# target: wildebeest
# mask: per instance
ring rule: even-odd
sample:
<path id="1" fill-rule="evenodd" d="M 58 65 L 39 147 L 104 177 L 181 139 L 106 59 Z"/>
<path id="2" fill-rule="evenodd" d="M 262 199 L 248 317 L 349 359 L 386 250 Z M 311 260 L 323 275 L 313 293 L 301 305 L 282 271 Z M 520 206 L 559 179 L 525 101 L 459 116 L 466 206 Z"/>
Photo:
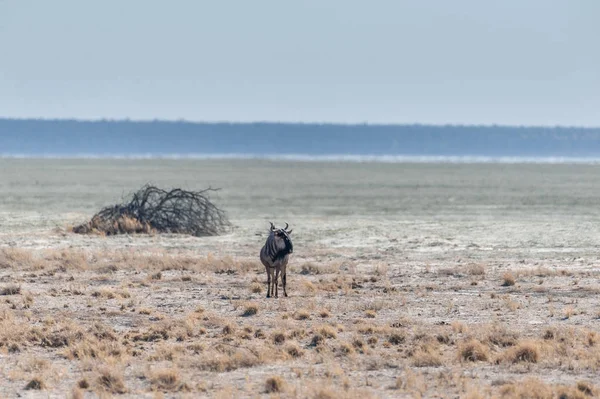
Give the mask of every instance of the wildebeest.
<path id="1" fill-rule="evenodd" d="M 292 230 L 288 230 L 288 224 L 283 228 L 276 228 L 271 221 L 270 232 L 265 244 L 260 251 L 260 258 L 267 271 L 268 284 L 267 293 L 267 299 L 273 295 L 278 298 L 278 283 L 279 275 L 281 274 L 284 296 L 287 297 L 286 286 L 286 268 L 290 255 L 293 251 L 293 245 L 290 236 Z"/>

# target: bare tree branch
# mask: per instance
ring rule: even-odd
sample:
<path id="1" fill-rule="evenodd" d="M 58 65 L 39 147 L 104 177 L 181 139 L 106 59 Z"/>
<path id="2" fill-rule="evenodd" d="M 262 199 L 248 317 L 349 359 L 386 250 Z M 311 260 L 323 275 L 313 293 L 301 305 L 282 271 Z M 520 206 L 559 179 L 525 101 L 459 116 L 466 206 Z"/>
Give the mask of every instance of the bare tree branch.
<path id="1" fill-rule="evenodd" d="M 165 233 L 189 234 L 195 236 L 213 236 L 224 232 L 230 225 L 225 212 L 214 205 L 208 198 L 209 193 L 220 189 L 210 188 L 195 192 L 178 189 L 166 191 L 150 185 L 146 185 L 136 192 L 128 203 L 109 206 L 102 209 L 88 222 L 73 228 L 73 232 L 82 234 L 93 233 L 103 233 L 107 235 L 130 233 L 150 233 L 154 232 Z"/>

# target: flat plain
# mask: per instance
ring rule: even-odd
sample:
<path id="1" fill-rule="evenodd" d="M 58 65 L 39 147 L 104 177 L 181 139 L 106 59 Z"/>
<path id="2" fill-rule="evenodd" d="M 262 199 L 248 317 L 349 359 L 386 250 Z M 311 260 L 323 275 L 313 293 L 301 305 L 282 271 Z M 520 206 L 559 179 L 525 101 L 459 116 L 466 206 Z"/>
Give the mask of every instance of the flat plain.
<path id="1" fill-rule="evenodd" d="M 0 159 L 0 397 L 271 397 L 324 398 L 351 397 L 585 398 L 599 395 L 600 343 L 598 294 L 600 290 L 600 165 L 553 164 L 442 164 L 331 163 L 246 160 L 92 160 Z M 227 212 L 233 226 L 226 235 L 199 238 L 179 235 L 75 235 L 68 228 L 89 219 L 101 207 L 115 203 L 148 182 L 166 188 L 198 189 L 220 187 L 211 200 Z M 266 274 L 257 256 L 268 232 L 269 221 L 293 228 L 294 251 L 288 269 L 288 298 L 266 298 Z"/>

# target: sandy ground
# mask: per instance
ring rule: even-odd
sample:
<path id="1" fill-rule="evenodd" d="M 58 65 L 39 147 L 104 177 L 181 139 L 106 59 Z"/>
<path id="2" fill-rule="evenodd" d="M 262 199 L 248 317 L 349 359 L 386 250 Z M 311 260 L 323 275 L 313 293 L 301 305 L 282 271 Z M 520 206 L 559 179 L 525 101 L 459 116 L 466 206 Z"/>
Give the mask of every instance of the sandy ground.
<path id="1" fill-rule="evenodd" d="M 0 386 L 0 397 L 97 397 L 102 395 L 188 397 L 519 397 L 587 397 L 599 393 L 594 385 L 600 365 L 598 293 L 600 289 L 600 208 L 597 200 L 600 189 L 600 170 L 598 166 L 566 165 L 335 164 L 252 161 L 204 161 L 0 160 L 0 292 Z M 225 236 L 200 238 L 172 235 L 103 237 L 69 234 L 68 226 L 84 221 L 102 206 L 111 204 L 148 181 L 163 187 L 203 188 L 210 185 L 222 188 L 212 199 L 227 211 L 234 226 Z M 290 263 L 287 298 L 265 299 L 266 277 L 257 255 L 265 239 L 269 220 L 292 225 L 295 252 Z M 42 390 L 24 388 L 38 378 Z"/>

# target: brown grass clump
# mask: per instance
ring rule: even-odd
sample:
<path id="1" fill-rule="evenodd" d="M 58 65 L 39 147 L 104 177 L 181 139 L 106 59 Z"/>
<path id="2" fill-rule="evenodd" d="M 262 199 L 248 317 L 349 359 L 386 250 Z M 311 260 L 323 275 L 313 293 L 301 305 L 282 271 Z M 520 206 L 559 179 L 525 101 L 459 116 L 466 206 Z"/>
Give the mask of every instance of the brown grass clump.
<path id="1" fill-rule="evenodd" d="M 553 395 L 552 388 L 550 387 L 542 381 L 536 378 L 527 378 L 517 383 L 506 384 L 501 387 L 500 394 L 502 398 L 543 399 L 552 399 Z"/>
<path id="2" fill-rule="evenodd" d="M 369 309 L 365 311 L 365 317 L 370 318 L 375 318 L 376 316 L 376 311 L 372 309 Z"/>
<path id="3" fill-rule="evenodd" d="M 175 369 L 165 369 L 161 370 L 158 370 L 150 374 L 150 382 L 152 390 L 165 391 L 189 391 L 190 389 L 186 383 L 182 382 L 179 371 Z"/>
<path id="4" fill-rule="evenodd" d="M 86 390 L 90 388 L 90 384 L 87 379 L 83 378 L 77 382 L 77 387 L 81 389 L 86 389 Z"/>
<path id="5" fill-rule="evenodd" d="M 0 251 L 0 269 L 9 268 L 14 268 L 25 269 L 30 267 L 34 262 L 31 252 L 20 248 L 2 248 Z"/>
<path id="6" fill-rule="evenodd" d="M 294 319 L 299 320 L 305 320 L 310 319 L 310 314 L 307 310 L 301 309 L 296 312 L 294 316 Z"/>
<path id="7" fill-rule="evenodd" d="M 242 316 L 247 317 L 255 315 L 258 313 L 258 305 L 255 303 L 250 303 L 246 305 L 243 314 L 242 312 Z"/>
<path id="8" fill-rule="evenodd" d="M 500 347 L 507 347 L 516 345 L 518 341 L 518 335 L 512 332 L 509 332 L 504 326 L 494 325 L 491 329 L 487 335 L 486 339 L 487 343 Z"/>
<path id="9" fill-rule="evenodd" d="M 418 367 L 438 367 L 442 365 L 442 359 L 436 347 L 432 344 L 428 342 L 425 342 L 418 347 L 412 354 L 411 359 L 413 366 Z"/>
<path id="10" fill-rule="evenodd" d="M 406 336 L 404 333 L 400 332 L 395 332 L 391 334 L 390 334 L 388 338 L 388 342 L 393 345 L 399 345 L 405 342 L 406 340 Z"/>
<path id="11" fill-rule="evenodd" d="M 272 339 L 274 343 L 279 345 L 284 343 L 286 339 L 285 335 L 283 332 L 277 331 L 272 334 Z"/>
<path id="12" fill-rule="evenodd" d="M 267 379 L 265 383 L 265 392 L 268 393 L 278 393 L 283 391 L 285 382 L 282 378 L 278 376 L 274 376 Z"/>
<path id="13" fill-rule="evenodd" d="M 339 350 L 342 354 L 347 355 L 354 353 L 354 349 L 352 345 L 348 343 L 344 342 L 340 344 Z"/>
<path id="14" fill-rule="evenodd" d="M 333 327 L 327 325 L 323 325 L 317 330 L 319 334 L 326 338 L 337 338 L 337 334 Z"/>
<path id="15" fill-rule="evenodd" d="M 253 283 L 250 288 L 250 291 L 253 293 L 260 293 L 263 291 L 263 287 L 258 283 Z"/>
<path id="16" fill-rule="evenodd" d="M 508 350 L 504 354 L 504 359 L 512 363 L 526 362 L 531 363 L 537 363 L 540 357 L 540 353 L 539 344 L 534 341 L 525 341 L 520 343 L 514 347 Z"/>
<path id="17" fill-rule="evenodd" d="M 299 346 L 295 344 L 290 344 L 286 347 L 286 351 L 291 357 L 296 358 L 298 358 L 302 356 L 303 354 L 303 352 Z"/>
<path id="18" fill-rule="evenodd" d="M 594 397 L 596 394 L 596 389 L 594 385 L 586 381 L 578 381 L 576 385 L 576 389 L 586 395 Z"/>
<path id="19" fill-rule="evenodd" d="M 21 287 L 16 285 L 9 285 L 2 287 L 0 290 L 0 295 L 4 296 L 13 295 L 17 295 L 21 293 Z"/>
<path id="20" fill-rule="evenodd" d="M 514 275 L 510 272 L 507 272 L 502 275 L 503 281 L 502 286 L 514 286 L 516 282 Z"/>
<path id="21" fill-rule="evenodd" d="M 45 383 L 41 377 L 35 377 L 23 388 L 26 390 L 41 390 L 46 389 L 46 385 Z"/>
<path id="22" fill-rule="evenodd" d="M 122 394 L 127 392 L 127 388 L 125 386 L 122 375 L 111 369 L 106 368 L 101 370 L 99 375 L 97 379 L 97 384 L 101 389 L 113 394 Z"/>
<path id="23" fill-rule="evenodd" d="M 488 348 L 479 341 L 474 339 L 472 339 L 462 344 L 459 348 L 459 356 L 462 360 L 474 362 L 479 361 L 487 361 L 489 357 L 489 352 Z"/>
<path id="24" fill-rule="evenodd" d="M 319 316 L 322 318 L 326 318 L 330 317 L 330 312 L 326 309 L 324 309 L 319 312 Z"/>

